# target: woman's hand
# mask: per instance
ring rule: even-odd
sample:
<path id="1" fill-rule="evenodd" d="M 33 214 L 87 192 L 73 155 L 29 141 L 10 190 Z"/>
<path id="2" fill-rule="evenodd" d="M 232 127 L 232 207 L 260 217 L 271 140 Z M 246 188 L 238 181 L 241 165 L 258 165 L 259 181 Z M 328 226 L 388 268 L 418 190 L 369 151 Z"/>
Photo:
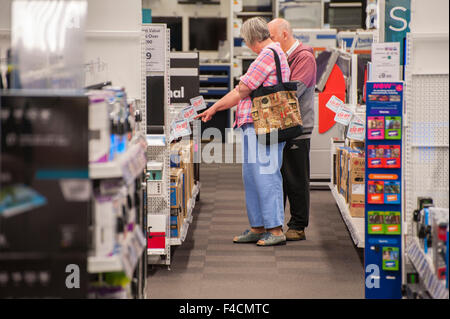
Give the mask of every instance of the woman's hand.
<path id="1" fill-rule="evenodd" d="M 214 106 L 213 106 L 201 113 L 196 116 L 195 119 L 199 119 L 199 117 L 202 121 L 203 122 L 207 122 L 211 120 L 214 115 L 215 115 L 216 111 Z"/>

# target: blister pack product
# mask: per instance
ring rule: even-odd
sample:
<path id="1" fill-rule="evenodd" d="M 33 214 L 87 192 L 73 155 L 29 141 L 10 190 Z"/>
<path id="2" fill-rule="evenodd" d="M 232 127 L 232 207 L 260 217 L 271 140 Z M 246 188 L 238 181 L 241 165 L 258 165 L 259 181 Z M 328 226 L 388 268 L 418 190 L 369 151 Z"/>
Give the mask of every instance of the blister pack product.
<path id="1" fill-rule="evenodd" d="M 397 247 L 383 247 L 382 254 L 382 268 L 383 270 L 392 271 L 398 271 L 399 269 L 399 248 Z"/>
<path id="2" fill-rule="evenodd" d="M 401 117 L 399 116 L 392 116 L 388 117 L 385 117 L 385 139 L 390 140 L 400 140 L 401 138 Z"/>
<path id="3" fill-rule="evenodd" d="M 387 204 L 400 204 L 401 202 L 400 189 L 400 182 L 398 181 L 387 181 L 385 182 L 384 183 L 384 203 Z"/>
<path id="4" fill-rule="evenodd" d="M 376 181 L 370 180 L 372 181 L 368 181 L 368 191 L 367 200 L 369 204 L 383 204 L 384 202 L 384 181 Z"/>
<path id="5" fill-rule="evenodd" d="M 380 151 L 379 146 L 375 145 L 370 145 L 367 147 L 368 151 L 367 158 L 368 156 L 368 162 L 367 164 L 369 168 L 382 168 L 383 166 L 384 149 L 381 149 L 382 154 Z"/>
<path id="6" fill-rule="evenodd" d="M 384 234 L 389 235 L 397 235 L 401 234 L 401 213 L 397 211 L 391 211 L 389 212 L 385 212 L 384 215 Z"/>
<path id="7" fill-rule="evenodd" d="M 384 234 L 384 212 L 380 211 L 369 211 L 368 214 L 368 230 L 367 230 L 369 234 L 376 234 L 374 235 L 380 234 Z"/>
<path id="8" fill-rule="evenodd" d="M 368 117 L 367 120 L 368 140 L 381 140 L 385 138 L 385 120 L 383 116 L 379 116 L 377 117 Z"/>
<path id="9" fill-rule="evenodd" d="M 401 146 L 399 145 L 390 145 L 385 147 L 388 149 L 386 149 L 383 161 L 383 167 L 386 168 L 400 168 L 401 166 L 401 159 L 400 154 Z"/>

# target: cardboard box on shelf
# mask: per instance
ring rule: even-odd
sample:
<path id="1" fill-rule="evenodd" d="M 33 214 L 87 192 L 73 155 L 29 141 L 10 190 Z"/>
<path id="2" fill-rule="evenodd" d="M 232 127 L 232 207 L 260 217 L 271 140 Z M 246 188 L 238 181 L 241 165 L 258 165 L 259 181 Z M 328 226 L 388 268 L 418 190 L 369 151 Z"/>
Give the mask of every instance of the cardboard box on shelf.
<path id="1" fill-rule="evenodd" d="M 358 141 L 351 139 L 347 139 L 347 141 L 348 145 L 351 149 L 356 150 L 363 152 L 364 152 L 365 148 L 365 143 L 362 141 Z"/>
<path id="2" fill-rule="evenodd" d="M 183 177 L 184 179 L 183 169 L 179 168 L 171 168 L 170 173 L 170 196 L 171 208 L 179 208 L 182 212 L 184 208 L 183 201 Z"/>
<path id="3" fill-rule="evenodd" d="M 337 147 L 336 150 L 335 169 L 336 179 L 335 177 L 336 183 L 337 191 L 340 192 L 341 170 L 341 164 L 342 152 L 344 148 L 345 147 Z"/>
<path id="4" fill-rule="evenodd" d="M 365 192 L 364 173 L 360 172 L 351 172 L 349 177 L 348 184 L 348 202 L 350 215 L 353 217 L 364 217 L 365 203 Z"/>

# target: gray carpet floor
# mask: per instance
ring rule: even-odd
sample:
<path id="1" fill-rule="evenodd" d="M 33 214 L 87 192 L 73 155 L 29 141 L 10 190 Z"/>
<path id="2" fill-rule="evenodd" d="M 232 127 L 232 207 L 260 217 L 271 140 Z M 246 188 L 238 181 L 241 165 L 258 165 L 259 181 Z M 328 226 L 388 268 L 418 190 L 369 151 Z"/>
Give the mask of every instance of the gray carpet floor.
<path id="1" fill-rule="evenodd" d="M 185 242 L 173 250 L 171 267 L 153 266 L 149 271 L 147 286 L 147 297 L 158 299 L 181 298 L 185 299 L 234 298 L 276 299 L 307 298 L 364 298 L 364 275 L 360 251 L 355 248 L 330 192 L 325 190 L 316 190 L 311 192 L 311 204 L 310 225 L 306 230 L 307 240 L 298 242 L 288 242 L 286 246 L 266 247 L 258 247 L 253 244 L 232 244 L 232 238 L 249 227 L 245 209 L 245 201 L 241 173 L 241 164 L 202 164 L 200 177 L 202 185 L 200 199 L 195 208 L 193 220 Z M 288 208 L 285 220 L 289 219 Z"/>

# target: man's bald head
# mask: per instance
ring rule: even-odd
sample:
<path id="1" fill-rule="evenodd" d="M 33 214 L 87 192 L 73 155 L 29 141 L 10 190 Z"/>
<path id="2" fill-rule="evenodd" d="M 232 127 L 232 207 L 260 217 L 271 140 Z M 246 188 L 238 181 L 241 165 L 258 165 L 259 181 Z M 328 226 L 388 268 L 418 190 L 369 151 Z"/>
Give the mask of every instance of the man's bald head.
<path id="1" fill-rule="evenodd" d="M 292 28 L 290 24 L 287 20 L 281 18 L 277 18 L 268 23 L 269 30 L 271 37 L 271 39 L 276 42 L 279 42 L 282 48 L 285 52 L 290 48 L 295 41 L 293 34 Z"/>

